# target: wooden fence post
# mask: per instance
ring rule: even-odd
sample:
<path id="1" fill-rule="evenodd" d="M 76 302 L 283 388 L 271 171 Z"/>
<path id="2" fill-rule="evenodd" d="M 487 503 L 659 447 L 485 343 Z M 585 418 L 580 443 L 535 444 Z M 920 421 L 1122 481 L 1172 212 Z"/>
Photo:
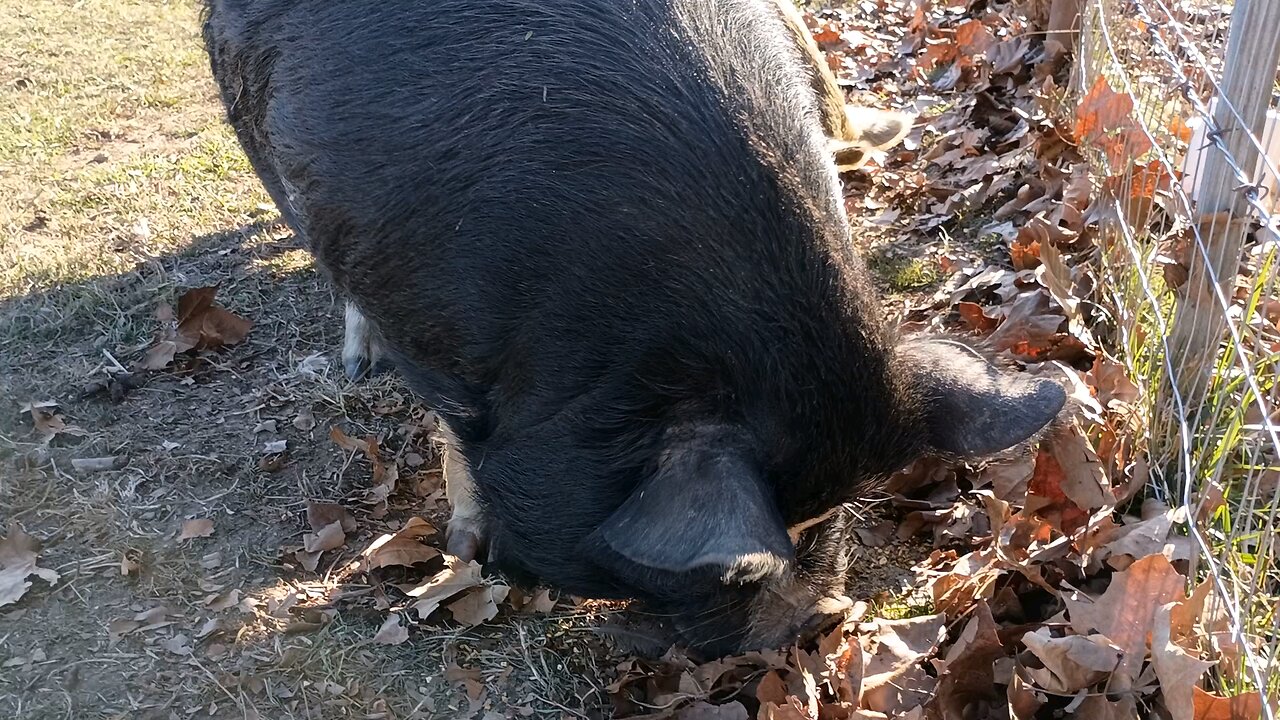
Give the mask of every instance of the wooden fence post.
<path id="1" fill-rule="evenodd" d="M 1176 372 L 1175 382 L 1190 413 L 1197 411 L 1210 384 L 1228 320 L 1215 295 L 1214 276 L 1228 301 L 1232 297 L 1247 228 L 1248 204 L 1237 189 L 1240 183 L 1223 152 L 1209 148 L 1203 163 L 1197 211 L 1200 235 L 1209 259 L 1193 246 L 1189 260 L 1189 277 L 1178 304 L 1170 338 L 1171 359 Z M 1214 125 L 1221 134 L 1227 152 L 1239 168 L 1253 177 L 1260 153 L 1248 134 L 1262 138 L 1280 59 L 1280 0 L 1235 0 L 1220 92 L 1213 110 Z"/>

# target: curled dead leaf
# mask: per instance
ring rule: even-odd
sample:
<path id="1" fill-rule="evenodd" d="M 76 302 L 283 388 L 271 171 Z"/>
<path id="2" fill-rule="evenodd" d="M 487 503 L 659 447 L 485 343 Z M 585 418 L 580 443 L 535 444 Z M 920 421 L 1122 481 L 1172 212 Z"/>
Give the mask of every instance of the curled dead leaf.
<path id="1" fill-rule="evenodd" d="M 487 585 L 470 591 L 447 606 L 456 621 L 468 626 L 476 626 L 493 619 L 498 613 L 498 606 L 507 596 L 509 588 L 503 585 Z"/>
<path id="2" fill-rule="evenodd" d="M 335 425 L 330 430 L 330 436 L 331 440 L 344 449 L 351 452 L 359 452 L 368 455 L 370 451 L 370 445 L 368 441 L 352 437 L 348 435 L 339 427 Z"/>
<path id="3" fill-rule="evenodd" d="M 483 585 L 480 565 L 473 561 L 465 562 L 453 556 L 446 556 L 446 567 L 424 583 L 408 590 L 406 594 L 415 599 L 413 608 L 418 614 L 419 618 L 425 620 L 446 600 L 465 590 Z"/>
<path id="4" fill-rule="evenodd" d="M 373 641 L 378 644 L 389 645 L 398 645 L 408 640 L 409 635 L 408 628 L 401 623 L 400 615 L 394 614 L 388 617 L 373 638 Z"/>
<path id="5" fill-rule="evenodd" d="M 1064 637 L 1054 637 L 1048 628 L 1041 628 L 1035 632 L 1023 634 L 1022 642 L 1041 664 L 1043 668 L 1024 666 L 1027 674 L 1035 680 L 1038 687 L 1051 693 L 1069 695 L 1092 686 L 1105 678 L 1117 668 L 1123 656 L 1123 651 L 1110 643 L 1105 637 L 1097 635 L 1068 635 Z"/>
<path id="6" fill-rule="evenodd" d="M 1194 720 L 1195 713 L 1193 688 L 1197 687 L 1202 676 L 1215 663 L 1199 659 L 1198 653 L 1194 654 L 1174 643 L 1172 639 L 1172 615 L 1178 603 L 1168 603 L 1157 610 L 1151 642 L 1152 664 L 1159 681 L 1165 705 L 1173 720 Z"/>
<path id="7" fill-rule="evenodd" d="M 340 520 L 336 520 L 322 528 L 314 534 L 310 533 L 304 535 L 304 548 L 306 552 L 319 553 L 340 548 L 345 544 L 346 538 Z"/>
<path id="8" fill-rule="evenodd" d="M 253 323 L 214 304 L 217 286 L 190 289 L 179 297 L 177 305 L 178 334 L 193 341 L 196 350 L 212 349 L 243 342 Z"/>
<path id="9" fill-rule="evenodd" d="M 334 522 L 339 522 L 342 530 L 347 533 L 352 532 L 356 529 L 356 521 L 344 507 L 336 503 L 308 501 L 307 506 L 307 520 L 312 530 L 317 532 Z"/>
<path id="10" fill-rule="evenodd" d="M 420 542 L 419 539 L 436 532 L 434 527 L 421 518 L 413 517 L 396 534 L 384 534 L 374 541 L 363 553 L 363 566 L 366 570 L 392 566 L 410 566 L 432 560 L 441 555 L 439 551 Z"/>
<path id="11" fill-rule="evenodd" d="M 56 583 L 60 575 L 55 571 L 37 566 L 38 554 L 41 548 L 39 540 L 25 533 L 17 524 L 10 524 L 7 535 L 0 539 L 0 606 L 16 603 L 33 584 L 27 579 L 33 575 L 50 584 Z"/>
<path id="12" fill-rule="evenodd" d="M 945 668 L 940 675 L 935 696 L 924 706 L 929 717 L 958 718 L 973 716 L 970 708 L 985 700 L 998 699 L 994 666 L 996 660 L 1005 656 L 1005 651 L 989 607 L 986 602 L 979 602 L 974 608 L 971 617 L 944 658 Z"/>

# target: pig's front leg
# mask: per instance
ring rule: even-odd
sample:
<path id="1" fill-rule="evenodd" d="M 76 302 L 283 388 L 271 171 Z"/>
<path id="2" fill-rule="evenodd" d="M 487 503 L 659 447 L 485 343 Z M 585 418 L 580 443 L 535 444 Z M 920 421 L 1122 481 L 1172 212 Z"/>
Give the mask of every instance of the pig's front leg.
<path id="1" fill-rule="evenodd" d="M 354 304 L 348 301 L 345 308 L 345 326 L 342 359 L 345 372 L 348 378 L 353 381 L 358 380 L 367 375 L 376 375 L 390 370 L 391 366 L 386 356 L 381 339 L 377 331 Z"/>
<path id="2" fill-rule="evenodd" d="M 481 506 L 476 497 L 475 484 L 466 460 L 459 450 L 456 438 L 442 420 L 440 427 L 444 440 L 443 467 L 446 495 L 452 510 L 446 531 L 446 552 L 466 561 L 474 560 L 484 549 L 483 517 Z"/>

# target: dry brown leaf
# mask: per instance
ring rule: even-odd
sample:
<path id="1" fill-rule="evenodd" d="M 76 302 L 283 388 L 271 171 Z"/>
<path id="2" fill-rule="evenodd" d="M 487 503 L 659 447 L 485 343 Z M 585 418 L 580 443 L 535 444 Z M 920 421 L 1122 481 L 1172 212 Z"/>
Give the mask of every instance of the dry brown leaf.
<path id="1" fill-rule="evenodd" d="M 1070 535 L 1086 525 L 1091 514 L 1070 499 L 1063 489 L 1063 484 L 1067 482 L 1066 472 L 1051 450 L 1042 445 L 1036 458 L 1035 470 L 1029 483 L 1024 511 L 1016 516 L 1025 520 L 1040 517 L 1045 524 L 1044 532 L 1056 530 L 1063 534 Z"/>
<path id="2" fill-rule="evenodd" d="M 1053 433 L 1042 440 L 1033 475 L 1029 483 L 1023 515 L 1041 517 L 1061 533 L 1071 535 L 1087 525 L 1096 511 L 1114 504 L 1103 470 L 1096 454 L 1076 422 Z"/>
<path id="3" fill-rule="evenodd" d="M 1105 694 L 1092 694 L 1084 698 L 1072 717 L 1090 720 L 1148 720 L 1147 716 L 1139 715 L 1133 695 L 1121 695 L 1114 698 Z"/>
<path id="4" fill-rule="evenodd" d="M 136 613 L 134 619 L 145 624 L 142 629 L 147 630 L 155 629 L 172 624 L 167 618 L 177 615 L 175 611 L 168 607 L 163 606 L 156 606 L 150 609 Z"/>
<path id="5" fill-rule="evenodd" d="M 756 697 L 761 705 L 769 705 L 780 706 L 786 702 L 787 692 L 787 687 L 780 674 L 776 671 L 768 671 L 761 679 L 756 691 Z"/>
<path id="6" fill-rule="evenodd" d="M 173 362 L 177 354 L 190 349 L 194 346 L 190 343 L 167 339 L 159 341 L 145 352 L 142 360 L 138 365 L 141 369 L 155 371 L 162 370 Z"/>
<path id="7" fill-rule="evenodd" d="M 196 632 L 194 637 L 198 640 L 201 640 L 209 636 L 220 629 L 220 621 L 216 618 L 209 618 Z"/>
<path id="8" fill-rule="evenodd" d="M 1125 525 L 1118 529 L 1113 540 L 1104 545 L 1113 556 L 1127 556 L 1135 559 L 1154 554 L 1164 554 L 1172 560 L 1179 559 L 1176 547 L 1167 541 L 1175 522 L 1179 520 L 1182 510 L 1168 510 L 1152 518 Z"/>
<path id="9" fill-rule="evenodd" d="M 358 452 L 369 455 L 370 451 L 370 445 L 368 441 L 349 437 L 340 427 L 336 426 L 331 427 L 330 434 L 330 439 L 344 449 L 353 452 Z"/>
<path id="10" fill-rule="evenodd" d="M 178 334 L 194 342 L 194 348 L 198 350 L 211 349 L 243 342 L 253 323 L 218 306 L 213 302 L 217 287 L 206 287 L 189 290 L 179 297 L 177 307 Z"/>
<path id="11" fill-rule="evenodd" d="M 169 652 L 176 655 L 185 656 L 191 655 L 193 651 L 190 638 L 181 632 L 161 642 L 161 646 Z"/>
<path id="12" fill-rule="evenodd" d="M 516 611 L 522 614 L 547 614 L 553 611 L 557 604 L 557 600 L 552 597 L 550 589 L 546 588 L 538 588 L 530 594 L 517 588 L 512 588 L 508 595 L 508 601 Z"/>
<path id="13" fill-rule="evenodd" d="M 241 594 L 239 589 L 233 588 L 225 592 L 214 596 L 206 600 L 205 604 L 212 612 L 220 612 L 234 607 L 239 604 Z"/>
<path id="14" fill-rule="evenodd" d="M 1088 439 L 1077 422 L 1051 435 L 1046 443 L 1063 470 L 1064 476 L 1061 482 L 1062 492 L 1081 509 L 1092 512 L 1114 504 L 1102 466 Z"/>
<path id="15" fill-rule="evenodd" d="M 427 562 L 441 555 L 439 551 L 434 548 L 411 539 L 391 537 L 384 535 L 385 541 L 381 542 L 375 541 L 376 547 L 371 547 L 366 553 L 364 563 L 365 569 L 374 569 L 392 566 L 410 566 L 420 563 Z"/>
<path id="16" fill-rule="evenodd" d="M 1156 612 L 1162 605 L 1184 599 L 1186 579 L 1175 570 L 1166 557 L 1157 554 L 1138 560 L 1128 570 L 1116 573 L 1102 596 L 1093 602 L 1079 593 L 1064 597 L 1072 627 L 1079 634 L 1086 635 L 1095 630 L 1102 633 L 1125 654 L 1115 674 L 1121 683 L 1135 679 L 1147 652 L 1147 640 L 1154 626 Z"/>
<path id="17" fill-rule="evenodd" d="M 1082 322 L 1080 300 L 1072 293 L 1073 277 L 1071 268 L 1067 265 L 1062 253 L 1052 242 L 1040 243 L 1040 265 L 1036 270 L 1037 279 L 1049 292 L 1053 299 L 1063 311 L 1070 323 L 1077 324 Z"/>
<path id="18" fill-rule="evenodd" d="M 1194 720 L 1193 688 L 1198 685 L 1201 676 L 1215 663 L 1201 660 L 1173 642 L 1171 634 L 1171 617 L 1178 603 L 1167 603 L 1157 611 L 1151 643 L 1153 666 L 1161 687 L 1164 702 L 1173 720 Z"/>
<path id="19" fill-rule="evenodd" d="M 1012 73 L 1025 66 L 1024 59 L 1030 47 L 1030 38 L 1023 36 L 1015 36 L 995 44 L 986 53 L 991 64 L 993 73 L 1000 74 Z"/>
<path id="20" fill-rule="evenodd" d="M 428 581 L 408 590 L 406 594 L 416 599 L 413 608 L 418 614 L 419 618 L 425 620 L 446 600 L 467 589 L 480 586 L 483 582 L 479 564 L 473 561 L 465 562 L 455 557 L 446 555 L 446 566 Z"/>
<path id="21" fill-rule="evenodd" d="M 1175 602 L 1170 615 L 1170 634 L 1173 641 L 1185 647 L 1194 647 L 1195 641 L 1196 624 L 1200 619 L 1213 587 L 1211 580 L 1206 579 L 1198 585 L 1186 599 Z"/>
<path id="22" fill-rule="evenodd" d="M 509 587 L 501 585 L 488 585 L 470 591 L 459 599 L 454 601 L 447 606 L 456 621 L 468 626 L 476 626 L 493 619 L 498 613 L 498 606 L 507 596 Z"/>
<path id="23" fill-rule="evenodd" d="M 986 26 L 980 20 L 972 19 L 960 23 L 954 28 L 957 47 L 960 53 L 969 56 L 983 54 L 994 44 L 994 37 Z"/>
<path id="24" fill-rule="evenodd" d="M 27 534 L 15 524 L 10 524 L 7 536 L 0 538 L 0 606 L 16 603 L 33 584 L 26 578 L 33 575 L 50 584 L 56 583 L 60 575 L 55 571 L 37 566 L 37 560 L 41 545 L 37 539 Z"/>
<path id="25" fill-rule="evenodd" d="M 1022 642 L 1035 657 L 1044 665 L 1043 669 L 1027 667 L 1026 672 L 1035 679 L 1040 688 L 1055 694 L 1073 694 L 1080 690 L 1090 687 L 1102 680 L 1118 667 L 1124 652 L 1109 643 L 1106 638 L 1098 635 L 1069 635 L 1065 637 L 1053 637 L 1048 628 L 1042 628 L 1036 632 L 1023 634 Z"/>
<path id="26" fill-rule="evenodd" d="M 925 706 L 926 716 L 934 720 L 970 717 L 969 707 L 983 700 L 997 699 L 994 665 L 996 660 L 1006 655 L 998 634 L 998 628 L 986 602 L 978 602 L 972 616 L 945 656 L 945 669 L 940 673 L 936 694 Z"/>
<path id="27" fill-rule="evenodd" d="M 1010 713 L 1015 720 L 1035 720 L 1036 714 L 1044 703 L 1044 699 L 1038 694 L 1023 680 L 1021 676 L 1015 672 L 1007 689 L 1007 696 Z"/>
<path id="28" fill-rule="evenodd" d="M 1025 501 L 1028 483 L 1034 472 L 1035 462 L 1034 457 L 1021 457 L 989 463 L 982 471 L 980 478 L 991 484 L 994 498 L 1003 502 L 1021 505 Z"/>
<path id="29" fill-rule="evenodd" d="M 129 619 L 118 619 L 110 621 L 107 628 L 110 641 L 113 644 L 117 642 L 123 637 L 139 629 L 143 625 L 140 621 Z"/>
<path id="30" fill-rule="evenodd" d="M 342 530 L 347 533 L 352 532 L 357 528 L 356 521 L 344 507 L 336 503 L 308 501 L 306 510 L 308 523 L 312 530 L 317 532 L 334 522 L 339 522 Z"/>
<path id="31" fill-rule="evenodd" d="M 212 536 L 214 530 L 214 525 L 212 520 L 207 518 L 189 519 L 183 523 L 178 540 L 183 541 Z"/>
<path id="32" fill-rule="evenodd" d="M 1106 78 L 1100 75 L 1077 108 L 1075 131 L 1076 138 L 1102 147 L 1114 167 L 1121 166 L 1126 158 L 1142 156 L 1151 146 L 1150 140 L 1136 125 L 1131 116 L 1135 104 L 1131 95 L 1114 92 Z"/>
<path id="33" fill-rule="evenodd" d="M 901 717 L 905 712 L 921 706 L 935 694 L 937 680 L 929 676 L 919 664 L 905 664 L 885 672 L 864 677 L 862 694 L 860 702 L 862 707 L 894 717 Z"/>
<path id="34" fill-rule="evenodd" d="M 1018 294 L 1012 302 L 1002 307 L 1005 319 L 989 338 L 990 345 L 998 350 L 1006 350 L 1018 357 L 1037 362 L 1052 360 L 1073 361 L 1090 354 L 1080 340 L 1059 330 L 1067 319 L 1049 307 L 1049 295 L 1043 290 L 1037 289 Z"/>
<path id="35" fill-rule="evenodd" d="M 811 715 L 800 700 L 794 697 L 789 697 L 782 705 L 770 703 L 762 705 L 758 719 L 763 720 L 814 720 L 814 716 Z"/>
<path id="36" fill-rule="evenodd" d="M 846 628 L 854 621 L 850 620 L 836 627 L 820 641 L 817 656 L 821 661 L 819 676 L 836 700 L 842 703 L 856 704 L 861 694 L 864 671 L 864 659 L 861 647 L 856 636 L 846 636 Z"/>
<path id="37" fill-rule="evenodd" d="M 398 645 L 408 640 L 409 635 L 408 628 L 401 623 L 400 615 L 394 614 L 388 617 L 373 638 L 373 641 L 378 644 L 389 645 Z"/>
<path id="38" fill-rule="evenodd" d="M 439 551 L 418 541 L 421 538 L 436 532 L 434 527 L 421 518 L 413 517 L 395 534 L 384 534 L 372 543 L 363 553 L 363 565 L 365 569 L 375 569 L 394 565 L 407 566 L 429 561 L 441 555 Z"/>
<path id="39" fill-rule="evenodd" d="M 1139 390 L 1130 378 L 1124 365 L 1101 353 L 1095 359 L 1093 367 L 1086 377 L 1089 384 L 1096 390 L 1098 402 L 1109 409 L 1114 401 L 1131 405 L 1139 399 Z"/>
<path id="40" fill-rule="evenodd" d="M 304 534 L 304 550 L 309 553 L 320 553 L 342 547 L 347 540 L 340 520 L 336 520 L 321 528 L 318 532 Z"/>
<path id="41" fill-rule="evenodd" d="M 960 316 L 965 325 L 972 331 L 983 334 L 989 333 L 995 330 L 999 323 L 997 319 L 987 316 L 982 306 L 972 302 L 963 301 L 955 304 L 954 308 Z"/>
<path id="42" fill-rule="evenodd" d="M 896 621 L 876 620 L 876 633 L 864 639 L 864 648 L 870 655 L 864 669 L 861 698 L 861 707 L 894 716 L 921 705 L 932 696 L 937 682 L 922 669 L 921 662 L 934 654 L 945 636 L 945 615 L 933 615 Z"/>
<path id="43" fill-rule="evenodd" d="M 915 663 L 933 655 L 945 637 L 946 617 L 939 614 L 899 620 L 876 619 L 875 624 L 875 634 L 865 639 L 864 647 L 872 654 L 865 667 L 868 674 L 878 673 L 903 663 Z"/>
<path id="44" fill-rule="evenodd" d="M 1216 695 L 1205 691 L 1198 687 L 1193 687 L 1193 720 L 1253 720 L 1262 716 L 1262 701 L 1259 692 L 1248 692 L 1228 697 Z"/>

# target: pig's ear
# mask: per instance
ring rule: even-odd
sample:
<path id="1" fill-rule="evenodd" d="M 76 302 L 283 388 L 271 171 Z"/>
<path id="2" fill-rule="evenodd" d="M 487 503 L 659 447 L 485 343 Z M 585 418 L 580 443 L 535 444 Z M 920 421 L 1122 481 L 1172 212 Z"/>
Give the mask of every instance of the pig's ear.
<path id="1" fill-rule="evenodd" d="M 594 534 L 613 553 L 630 563 L 654 570 L 675 573 L 710 570 L 728 581 L 745 582 L 762 579 L 786 569 L 795 554 L 781 517 L 757 466 L 729 440 L 700 433 L 666 448 L 655 472 L 645 480 Z M 615 564 L 604 558 L 605 565 Z"/>
<path id="2" fill-rule="evenodd" d="M 925 391 L 924 404 L 932 446 L 936 451 L 963 458 L 974 458 L 999 452 L 1012 447 L 1030 438 L 1055 419 L 1064 406 L 1067 397 L 1062 387 L 1052 381 L 1001 370 L 973 349 L 959 342 L 935 339 L 910 341 L 900 346 L 899 352 L 920 388 Z"/>

